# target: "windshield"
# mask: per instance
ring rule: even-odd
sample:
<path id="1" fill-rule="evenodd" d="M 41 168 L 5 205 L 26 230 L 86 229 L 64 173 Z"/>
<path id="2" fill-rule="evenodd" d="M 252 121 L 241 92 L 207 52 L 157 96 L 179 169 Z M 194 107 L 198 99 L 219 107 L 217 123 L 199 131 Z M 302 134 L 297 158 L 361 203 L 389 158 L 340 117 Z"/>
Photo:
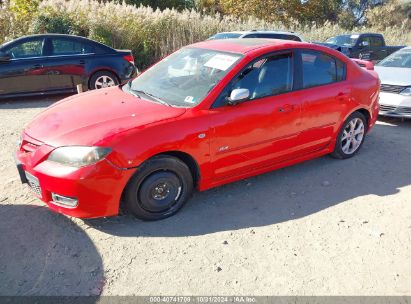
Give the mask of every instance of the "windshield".
<path id="1" fill-rule="evenodd" d="M 378 66 L 391 67 L 411 68 L 411 49 L 404 49 L 394 53 L 387 57 L 377 64 Z"/>
<path id="2" fill-rule="evenodd" d="M 208 38 L 208 40 L 223 39 L 238 38 L 242 35 L 239 33 L 218 33 Z"/>
<path id="3" fill-rule="evenodd" d="M 124 87 L 125 91 L 150 100 L 172 106 L 181 107 L 193 107 L 201 102 L 205 97 L 215 86 L 229 71 L 242 56 L 239 54 L 228 53 L 211 50 L 194 48 L 184 48 L 167 57 L 153 66 Z"/>
<path id="4" fill-rule="evenodd" d="M 356 43 L 359 37 L 359 35 L 355 35 L 355 34 L 353 35 L 343 35 L 332 37 L 326 40 L 326 43 L 328 43 L 337 45 L 342 46 L 354 46 Z"/>

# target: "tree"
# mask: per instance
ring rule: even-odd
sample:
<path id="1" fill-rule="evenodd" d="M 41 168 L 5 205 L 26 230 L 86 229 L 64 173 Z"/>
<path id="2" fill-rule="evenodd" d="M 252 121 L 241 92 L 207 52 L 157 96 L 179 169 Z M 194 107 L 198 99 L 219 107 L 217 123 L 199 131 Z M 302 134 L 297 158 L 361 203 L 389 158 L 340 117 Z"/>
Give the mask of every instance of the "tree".
<path id="1" fill-rule="evenodd" d="M 384 5 L 388 0 L 344 0 L 343 8 L 343 12 L 341 16 L 340 16 L 338 20 L 344 28 L 350 29 L 354 27 L 365 23 L 366 21 L 365 15 L 367 11 L 375 7 Z"/>
<path id="2" fill-rule="evenodd" d="M 297 21 L 301 24 L 308 24 L 315 22 L 318 24 L 322 24 L 327 21 L 336 22 L 343 5 L 342 0 L 308 0 L 304 1 L 298 0 L 219 0 L 224 13 L 236 16 L 238 17 L 251 16 L 269 21 L 278 21 L 283 23 L 286 25 L 292 23 L 293 21 Z"/>
<path id="3" fill-rule="evenodd" d="M 309 0 L 301 4 L 301 11 L 300 16 L 296 15 L 291 17 L 297 20 L 301 23 L 305 24 L 314 22 L 321 25 L 328 21 L 333 23 L 337 23 L 338 16 L 341 12 L 343 4 L 341 0 Z"/>
<path id="4" fill-rule="evenodd" d="M 213 15 L 217 13 L 223 14 L 223 11 L 220 5 L 220 1 L 218 0 L 194 0 L 193 5 L 193 6 L 197 11 L 202 12 Z"/>
<path id="5" fill-rule="evenodd" d="M 411 2 L 401 2 L 397 0 L 390 0 L 387 4 L 379 6 L 373 8 L 368 10 L 365 15 L 366 21 L 368 25 L 378 28 L 382 29 L 382 30 L 388 27 L 400 26 L 399 27 L 405 26 L 405 28 L 411 29 Z"/>
<path id="6" fill-rule="evenodd" d="M 289 6 L 291 2 L 300 1 L 298 0 L 289 0 L 291 1 L 283 0 L 220 0 L 220 5 L 222 10 L 224 14 L 232 15 L 244 19 L 250 17 L 250 16 L 269 21 L 276 21 L 287 22 L 288 19 L 287 14 L 287 6 Z"/>

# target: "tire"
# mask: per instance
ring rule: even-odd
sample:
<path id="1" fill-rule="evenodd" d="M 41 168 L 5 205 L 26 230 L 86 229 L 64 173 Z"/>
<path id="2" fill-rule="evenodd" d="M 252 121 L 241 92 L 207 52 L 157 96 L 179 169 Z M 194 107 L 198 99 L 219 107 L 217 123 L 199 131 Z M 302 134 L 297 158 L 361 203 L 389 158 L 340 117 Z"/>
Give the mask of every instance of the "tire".
<path id="1" fill-rule="evenodd" d="M 150 221 L 163 219 L 173 215 L 181 209 L 193 192 L 193 177 L 189 168 L 185 163 L 175 157 L 167 156 L 157 156 L 145 162 L 142 166 L 138 168 L 136 173 L 130 180 L 126 188 L 124 196 L 124 202 L 127 209 L 135 216 L 140 219 Z"/>
<path id="2" fill-rule="evenodd" d="M 89 82 L 89 89 L 92 90 L 97 89 L 114 86 L 118 85 L 119 83 L 117 76 L 113 73 L 108 71 L 99 71 L 92 75 Z"/>
<path id="3" fill-rule="evenodd" d="M 360 149 L 364 142 L 367 131 L 367 120 L 363 114 L 359 112 L 355 112 L 349 116 L 343 124 L 339 133 L 337 137 L 335 146 L 334 150 L 331 154 L 332 157 L 340 159 L 345 159 L 353 157 Z"/>

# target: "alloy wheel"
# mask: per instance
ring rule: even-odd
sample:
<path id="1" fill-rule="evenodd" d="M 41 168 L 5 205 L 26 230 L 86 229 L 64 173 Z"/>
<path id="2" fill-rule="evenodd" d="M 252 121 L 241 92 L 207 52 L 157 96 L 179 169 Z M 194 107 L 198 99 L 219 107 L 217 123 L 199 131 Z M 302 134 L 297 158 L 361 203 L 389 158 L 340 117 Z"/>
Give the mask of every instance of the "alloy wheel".
<path id="1" fill-rule="evenodd" d="M 110 77 L 106 75 L 101 75 L 103 76 L 98 77 L 95 82 L 95 89 L 99 89 L 104 88 L 111 87 L 116 85 L 115 80 Z"/>
<path id="2" fill-rule="evenodd" d="M 364 138 L 365 132 L 365 127 L 363 121 L 359 118 L 354 118 L 348 122 L 344 129 L 343 133 L 341 137 L 341 148 L 344 153 L 349 155 L 357 151 L 361 144 Z"/>

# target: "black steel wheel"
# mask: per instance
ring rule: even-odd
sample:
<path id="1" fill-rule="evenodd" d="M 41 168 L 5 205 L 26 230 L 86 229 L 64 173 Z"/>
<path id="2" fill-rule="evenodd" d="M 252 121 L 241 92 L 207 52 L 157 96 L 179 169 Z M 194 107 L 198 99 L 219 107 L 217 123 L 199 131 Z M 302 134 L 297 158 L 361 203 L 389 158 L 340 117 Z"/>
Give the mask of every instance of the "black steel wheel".
<path id="1" fill-rule="evenodd" d="M 138 168 L 136 173 L 129 182 L 124 195 L 125 202 L 128 210 L 138 218 L 145 220 L 159 220 L 170 216 L 178 212 L 188 199 L 193 191 L 193 178 L 189 168 L 185 163 L 175 157 L 167 156 L 159 156 L 146 161 L 142 166 Z"/>

